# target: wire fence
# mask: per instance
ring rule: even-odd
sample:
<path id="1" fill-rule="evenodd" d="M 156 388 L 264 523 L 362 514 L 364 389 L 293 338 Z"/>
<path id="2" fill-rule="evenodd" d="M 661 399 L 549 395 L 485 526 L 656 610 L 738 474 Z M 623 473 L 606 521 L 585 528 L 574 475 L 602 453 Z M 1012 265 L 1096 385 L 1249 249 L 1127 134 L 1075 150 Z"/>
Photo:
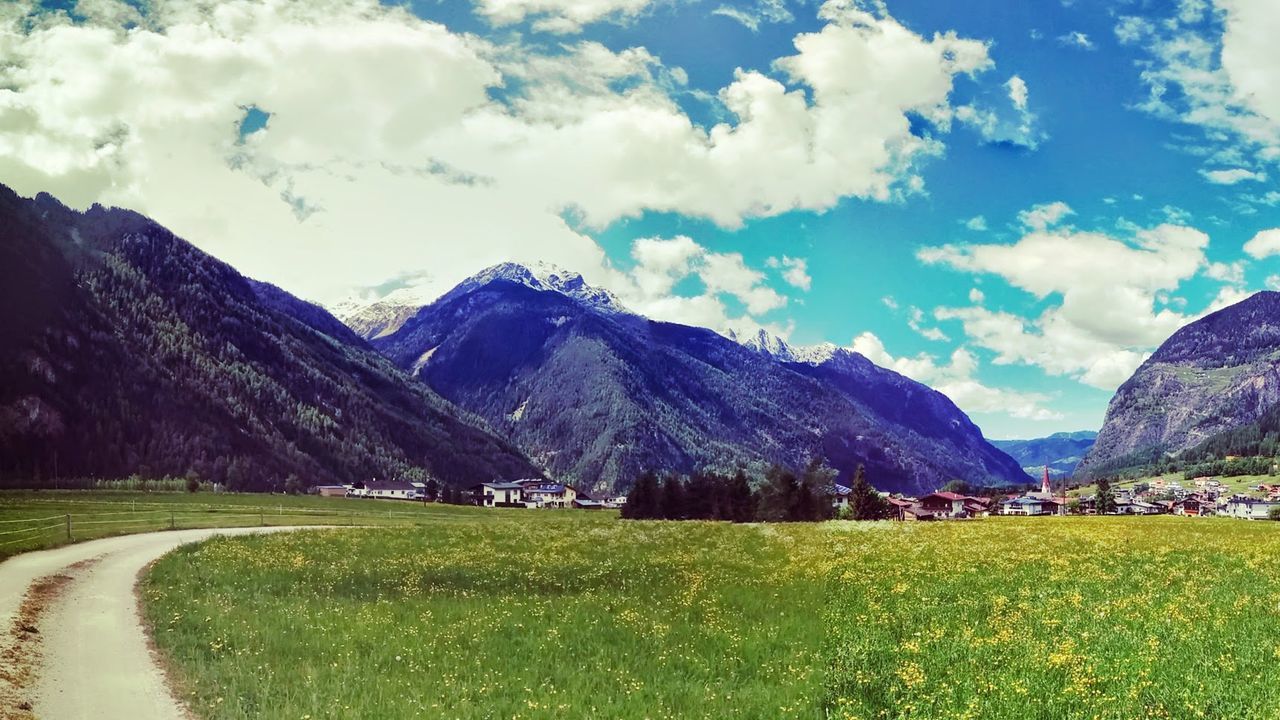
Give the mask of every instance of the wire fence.
<path id="1" fill-rule="evenodd" d="M 243 527 L 293 524 L 350 525 L 385 519 L 391 523 L 413 517 L 428 519 L 421 514 L 398 511 L 349 511 L 279 506 L 275 507 L 218 506 L 206 505 L 146 509 L 112 510 L 89 509 L 84 512 L 75 512 L 27 518 L 0 519 L 0 554 L 53 546 L 85 539 L 138 532 L 216 527 Z"/>

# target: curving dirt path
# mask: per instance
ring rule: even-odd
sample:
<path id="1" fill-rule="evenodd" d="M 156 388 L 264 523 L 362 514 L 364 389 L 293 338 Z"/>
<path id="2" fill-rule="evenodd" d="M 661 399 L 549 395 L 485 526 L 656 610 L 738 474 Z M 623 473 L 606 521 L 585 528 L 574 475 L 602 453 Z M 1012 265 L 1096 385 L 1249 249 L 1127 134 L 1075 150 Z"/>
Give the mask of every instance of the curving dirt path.
<path id="1" fill-rule="evenodd" d="M 215 536 L 303 529 L 292 527 L 197 529 L 121 536 L 19 555 L 0 564 L 0 720 L 21 720 L 33 717 L 46 720 L 184 720 L 190 716 L 170 692 L 163 673 L 151 651 L 138 613 L 134 587 L 145 566 L 181 545 Z"/>

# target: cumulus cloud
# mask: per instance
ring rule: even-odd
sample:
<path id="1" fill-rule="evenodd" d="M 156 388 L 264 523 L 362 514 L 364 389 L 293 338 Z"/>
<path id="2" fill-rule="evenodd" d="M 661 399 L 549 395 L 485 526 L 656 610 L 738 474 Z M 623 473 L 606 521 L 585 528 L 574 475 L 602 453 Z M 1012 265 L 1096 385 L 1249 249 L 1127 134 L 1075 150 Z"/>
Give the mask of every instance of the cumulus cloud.
<path id="1" fill-rule="evenodd" d="M 1244 251 L 1253 258 L 1260 259 L 1280 254 L 1280 228 L 1264 229 L 1256 234 L 1243 246 Z"/>
<path id="2" fill-rule="evenodd" d="M 784 255 L 782 258 L 771 257 L 767 259 L 766 264 L 769 268 L 780 269 L 784 281 L 796 288 L 807 291 L 811 288 L 812 279 L 808 272 L 807 260 L 802 258 L 792 258 Z"/>
<path id="3" fill-rule="evenodd" d="M 376 1 L 153 0 L 140 12 L 128 5 L 98 0 L 74 20 L 64 13 L 6 6 L 0 64 L 0 179 L 26 194 L 46 190 L 79 207 L 95 202 L 136 208 L 250 274 L 319 300 L 335 299 L 354 286 L 373 286 L 405 272 L 428 269 L 435 290 L 445 289 L 487 263 L 541 259 L 581 271 L 596 283 L 610 276 L 604 253 L 588 233 L 653 210 L 708 219 L 726 228 L 795 210 L 822 211 L 849 197 L 883 202 L 923 189 L 917 165 L 942 151 L 938 133 L 913 134 L 913 119 L 923 118 L 944 132 L 955 113 L 949 101 L 955 79 L 991 67 L 986 44 L 947 33 L 922 37 L 886 14 L 837 1 L 821 6 L 821 29 L 794 37 L 794 52 L 762 70 L 742 69 L 715 96 L 727 119 L 708 128 L 695 122 L 677 102 L 687 76 L 642 48 L 615 50 L 586 40 L 539 51 L 513 35 L 500 43 L 461 33 Z M 642 11 L 647 2 L 490 1 L 479 7 L 494 23 L 566 19 L 577 24 Z M 271 114 L 266 127 L 242 138 L 237 129 L 249 107 Z"/>
<path id="4" fill-rule="evenodd" d="M 1019 110 L 1025 111 L 1027 107 L 1028 95 L 1028 89 L 1025 81 L 1017 75 L 1013 75 L 1006 83 L 1009 97 L 1015 108 Z"/>
<path id="5" fill-rule="evenodd" d="M 959 122 L 976 130 L 987 143 L 1012 145 L 1034 150 L 1046 136 L 1037 126 L 1037 117 L 1028 107 L 1029 90 L 1026 82 L 1019 75 L 1013 75 L 1003 85 L 1009 104 L 1008 109 L 971 103 L 956 108 L 955 117 Z"/>
<path id="6" fill-rule="evenodd" d="M 631 254 L 634 265 L 629 271 L 610 271 L 605 282 L 629 308 L 654 319 L 706 327 L 728 334 L 750 335 L 763 328 L 783 338 L 789 336 L 790 328 L 784 324 L 767 322 L 761 317 L 786 306 L 788 299 L 767 285 L 764 273 L 747 265 L 740 253 L 713 253 L 685 235 L 669 238 L 644 238 L 633 242 Z M 701 282 L 701 292 L 693 296 L 675 293 L 676 286 L 691 278 Z M 743 310 L 735 316 L 725 301 L 734 300 Z"/>
<path id="7" fill-rule="evenodd" d="M 1059 201 L 1037 205 L 1019 213 L 1018 217 L 1021 224 L 1028 229 L 1042 232 L 1058 224 L 1068 216 L 1075 213 L 1065 202 Z"/>
<path id="8" fill-rule="evenodd" d="M 578 32 L 586 25 L 605 20 L 624 21 L 633 20 L 652 5 L 656 4 L 655 0 L 475 0 L 477 11 L 491 23 L 498 26 L 514 24 L 530 20 L 535 30 L 564 34 Z"/>
<path id="9" fill-rule="evenodd" d="M 989 228 L 985 217 L 981 215 L 977 216 L 973 217 L 964 222 L 965 227 L 972 231 L 979 232 L 985 231 Z"/>
<path id="10" fill-rule="evenodd" d="M 971 307 L 945 307 L 934 310 L 935 318 L 960 322 L 969 341 L 996 353 L 995 364 L 1034 364 L 1050 374 L 1068 376 L 1102 389 L 1111 389 L 1127 378 L 1153 348 L 1192 318 L 1163 305 L 1159 298 L 1209 266 L 1205 258 L 1208 236 L 1193 228 L 1168 224 L 1136 230 L 1132 238 L 1124 239 L 1054 225 L 1070 211 L 1064 204 L 1050 204 L 1023 214 L 1028 233 L 1012 244 L 950 245 L 923 248 L 917 253 L 920 260 L 979 275 L 995 275 L 1042 302 L 1052 297 L 1062 298 L 1031 319 L 982 307 L 977 299 Z M 1226 278 L 1233 271 L 1228 267 L 1218 272 Z"/>
<path id="11" fill-rule="evenodd" d="M 1043 406 L 1049 397 L 1039 393 L 1026 393 L 984 385 L 974 377 L 978 364 L 977 358 L 965 347 L 957 348 L 943 364 L 933 357 L 923 353 L 913 357 L 894 357 L 886 349 L 880 338 L 871 332 L 864 332 L 852 340 L 851 348 L 876 364 L 893 370 L 932 387 L 947 396 L 967 413 L 999 413 L 1022 419 L 1041 421 L 1060 419 L 1063 415 Z"/>

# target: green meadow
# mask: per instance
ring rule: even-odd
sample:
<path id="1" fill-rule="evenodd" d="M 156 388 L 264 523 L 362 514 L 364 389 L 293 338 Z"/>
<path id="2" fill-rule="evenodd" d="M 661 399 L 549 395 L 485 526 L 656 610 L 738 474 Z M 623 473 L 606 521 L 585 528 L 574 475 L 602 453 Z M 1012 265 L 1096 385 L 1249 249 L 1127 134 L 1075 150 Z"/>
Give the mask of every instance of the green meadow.
<path id="1" fill-rule="evenodd" d="M 1094 517 L 1005 519 L 944 523 L 829 523 L 782 525 L 631 521 L 586 512 L 488 511 L 415 527 L 330 529 L 269 536 L 222 538 L 181 549 L 156 564 L 141 586 L 146 614 L 184 696 L 200 718 L 865 718 L 1280 718 L 1280 688 L 1273 675 L 1280 662 L 1280 525 L 1215 519 Z"/>
<path id="2" fill-rule="evenodd" d="M 26 491 L 0 491 L 0 559 L 21 552 L 109 536 L 171 529 L 276 525 L 379 525 L 396 526 L 444 522 L 482 522 L 491 517 L 479 508 L 419 504 L 396 501 L 256 494 L 121 491 L 105 490 L 35 490 Z"/>

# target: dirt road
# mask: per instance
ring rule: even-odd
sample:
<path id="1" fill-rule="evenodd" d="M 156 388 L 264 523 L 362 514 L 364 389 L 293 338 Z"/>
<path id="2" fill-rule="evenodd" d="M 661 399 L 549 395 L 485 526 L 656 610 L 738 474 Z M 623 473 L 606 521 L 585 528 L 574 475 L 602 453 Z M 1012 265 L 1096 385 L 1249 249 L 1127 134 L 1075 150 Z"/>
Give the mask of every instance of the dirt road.
<path id="1" fill-rule="evenodd" d="M 184 530 L 115 537 L 15 556 L 0 565 L 0 718 L 29 718 L 32 714 L 41 720 L 181 720 L 188 717 L 180 703 L 173 698 L 150 648 L 137 611 L 134 587 L 140 573 L 149 563 L 181 545 L 219 535 L 289 530 L 297 528 L 237 528 Z"/>

